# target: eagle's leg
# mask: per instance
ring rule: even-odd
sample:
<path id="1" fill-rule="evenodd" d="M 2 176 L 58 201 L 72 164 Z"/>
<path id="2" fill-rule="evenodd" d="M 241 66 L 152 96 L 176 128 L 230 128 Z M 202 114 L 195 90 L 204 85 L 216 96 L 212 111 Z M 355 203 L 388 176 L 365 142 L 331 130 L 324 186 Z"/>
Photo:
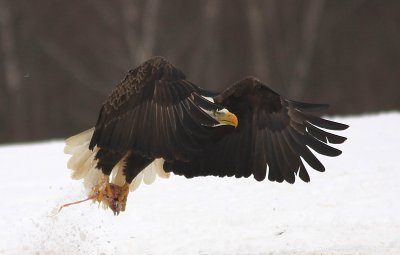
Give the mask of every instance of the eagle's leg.
<path id="1" fill-rule="evenodd" d="M 107 198 L 108 197 L 112 197 L 113 195 L 109 180 L 109 176 L 104 174 L 101 180 L 97 185 L 92 188 L 91 196 L 93 196 L 93 200 L 99 202 L 99 203 L 103 201 L 103 199 Z"/>
<path id="2" fill-rule="evenodd" d="M 115 198 L 113 206 L 110 206 L 110 207 L 114 212 L 115 214 L 119 214 L 120 211 L 125 211 L 127 200 L 127 199 L 129 192 L 129 183 L 125 183 L 122 187 L 119 187 L 117 194 L 117 195 Z"/>
<path id="3" fill-rule="evenodd" d="M 118 193 L 118 189 L 115 189 L 110 182 L 110 175 L 114 167 L 123 157 L 122 153 L 111 152 L 100 148 L 96 155 L 96 159 L 98 160 L 96 168 L 102 170 L 103 176 L 99 183 L 95 186 L 93 188 L 92 192 L 93 200 L 99 202 L 103 202 L 104 204 L 112 209 L 110 204 L 116 195 L 115 193 Z"/>
<path id="4" fill-rule="evenodd" d="M 124 211 L 126 206 L 127 199 L 129 192 L 129 188 L 130 184 L 136 176 L 155 159 L 150 159 L 131 153 L 126 159 L 124 171 L 125 179 L 125 183 L 122 187 L 112 184 L 111 188 L 113 189 L 114 201 L 110 204 L 110 208 L 111 208 L 115 214 L 119 214 L 120 211 Z"/>

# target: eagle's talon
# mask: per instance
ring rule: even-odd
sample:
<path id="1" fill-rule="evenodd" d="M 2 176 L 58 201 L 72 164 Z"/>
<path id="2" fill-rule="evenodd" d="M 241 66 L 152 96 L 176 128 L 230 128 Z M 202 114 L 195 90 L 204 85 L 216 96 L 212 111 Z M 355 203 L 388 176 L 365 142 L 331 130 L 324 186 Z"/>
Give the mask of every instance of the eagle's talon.
<path id="1" fill-rule="evenodd" d="M 123 185 L 121 189 L 121 192 L 118 197 L 118 202 L 121 207 L 121 211 L 125 211 L 125 210 L 127 199 L 129 192 L 129 183 L 128 185 L 127 183 Z"/>
<path id="2" fill-rule="evenodd" d="M 122 185 L 124 186 L 119 186 L 115 184 L 109 182 L 109 177 L 104 175 L 104 178 L 93 188 L 91 193 L 89 197 L 95 202 L 103 203 L 106 207 L 111 209 L 116 216 L 122 211 L 124 211 L 126 206 L 127 198 L 129 191 L 129 183 Z"/>
<path id="3" fill-rule="evenodd" d="M 112 197 L 112 192 L 109 181 L 109 176 L 104 176 L 100 182 L 95 186 L 92 189 L 91 193 L 89 197 L 93 197 L 92 201 L 101 203 L 101 202 L 105 203 L 105 199 L 106 200 L 109 198 L 107 197 Z"/>
<path id="4" fill-rule="evenodd" d="M 113 184 L 111 184 L 111 190 L 113 191 L 113 195 L 108 202 L 108 205 L 110 208 L 114 213 L 114 215 L 118 215 L 121 212 L 125 211 L 126 204 L 127 198 L 128 200 L 129 188 L 129 184 L 127 183 L 122 186 L 123 187 Z"/>
<path id="5" fill-rule="evenodd" d="M 113 193 L 111 189 L 110 184 L 108 181 L 106 184 L 106 193 L 108 197 L 112 197 L 113 195 Z"/>
<path id="6" fill-rule="evenodd" d="M 123 185 L 121 189 L 121 192 L 118 197 L 118 201 L 126 201 L 127 199 L 127 197 L 129 193 L 129 183 L 128 185 L 127 183 Z"/>

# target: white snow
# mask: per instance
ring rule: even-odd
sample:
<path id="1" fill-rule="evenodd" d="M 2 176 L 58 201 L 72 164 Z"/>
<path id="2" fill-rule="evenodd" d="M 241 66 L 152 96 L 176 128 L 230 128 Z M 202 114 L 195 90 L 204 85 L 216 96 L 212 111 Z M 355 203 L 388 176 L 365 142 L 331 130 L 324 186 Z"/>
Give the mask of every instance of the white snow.
<path id="1" fill-rule="evenodd" d="M 311 182 L 307 184 L 298 180 L 294 185 L 273 183 L 266 181 L 259 183 L 252 179 L 222 179 L 214 177 L 187 179 L 173 175 L 169 180 L 159 179 L 151 186 L 143 185 L 128 197 L 127 211 L 116 216 L 89 202 L 65 208 L 57 216 L 51 216 L 61 204 L 85 198 L 82 182 L 70 179 L 70 172 L 66 167 L 68 156 L 63 153 L 64 143 L 60 141 L 6 146 L 0 147 L 0 170 L 2 174 L 0 189 L 1 198 L 0 217 L 0 254 L 311 254 L 400 254 L 400 200 L 399 135 L 400 113 L 387 113 L 383 114 L 333 119 L 352 125 L 349 129 L 340 133 L 348 137 L 348 142 L 338 147 L 344 151 L 338 158 L 319 157 L 328 169 L 324 174 L 310 170 Z"/>

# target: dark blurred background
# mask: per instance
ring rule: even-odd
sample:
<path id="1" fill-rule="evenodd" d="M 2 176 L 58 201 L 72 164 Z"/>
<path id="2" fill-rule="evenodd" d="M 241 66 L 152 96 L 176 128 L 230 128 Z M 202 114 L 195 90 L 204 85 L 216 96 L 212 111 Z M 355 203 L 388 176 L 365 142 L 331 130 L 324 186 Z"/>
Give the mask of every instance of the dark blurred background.
<path id="1" fill-rule="evenodd" d="M 208 0 L 187 1 L 183 0 L 67 0 L 0 0 L 0 143 L 65 137 L 94 126 L 100 106 L 115 85 L 123 78 L 127 71 L 152 56 L 161 55 L 183 70 L 189 80 L 203 87 L 215 90 L 221 90 L 248 75 L 256 76 L 286 97 L 309 102 L 322 102 L 331 104 L 330 114 L 356 114 L 400 109 L 400 0 L 392 0 Z"/>

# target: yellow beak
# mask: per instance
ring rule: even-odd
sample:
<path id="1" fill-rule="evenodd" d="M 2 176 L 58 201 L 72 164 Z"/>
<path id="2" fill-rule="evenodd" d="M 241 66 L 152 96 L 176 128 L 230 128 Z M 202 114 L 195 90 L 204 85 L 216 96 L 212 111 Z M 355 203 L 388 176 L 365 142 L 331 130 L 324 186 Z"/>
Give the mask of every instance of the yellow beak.
<path id="1" fill-rule="evenodd" d="M 238 120 L 235 114 L 234 114 L 230 112 L 216 112 L 215 115 L 217 121 L 222 125 L 230 125 L 235 127 L 236 128 L 238 124 Z"/>

